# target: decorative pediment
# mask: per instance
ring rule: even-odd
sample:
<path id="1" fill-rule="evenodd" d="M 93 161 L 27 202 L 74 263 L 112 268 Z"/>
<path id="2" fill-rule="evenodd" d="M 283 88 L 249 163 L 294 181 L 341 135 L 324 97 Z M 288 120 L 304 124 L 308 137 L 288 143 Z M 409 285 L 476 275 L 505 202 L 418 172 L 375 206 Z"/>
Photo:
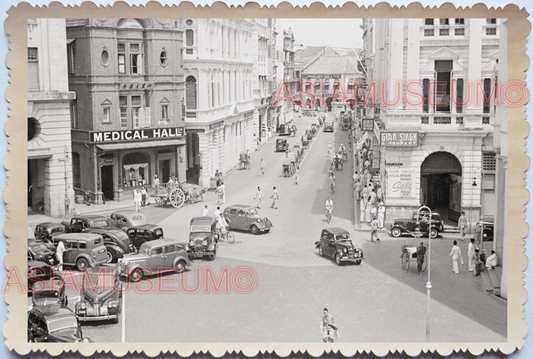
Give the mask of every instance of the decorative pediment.
<path id="1" fill-rule="evenodd" d="M 103 106 L 111 106 L 112 104 L 112 102 L 110 100 L 106 99 L 100 104 Z"/>
<path id="2" fill-rule="evenodd" d="M 159 102 L 162 104 L 170 104 L 170 101 L 165 97 Z"/>
<path id="3" fill-rule="evenodd" d="M 451 60 L 451 59 L 455 60 L 459 58 L 460 56 L 454 51 L 447 47 L 441 47 L 441 48 L 435 51 L 428 56 L 429 59 L 436 60 Z"/>

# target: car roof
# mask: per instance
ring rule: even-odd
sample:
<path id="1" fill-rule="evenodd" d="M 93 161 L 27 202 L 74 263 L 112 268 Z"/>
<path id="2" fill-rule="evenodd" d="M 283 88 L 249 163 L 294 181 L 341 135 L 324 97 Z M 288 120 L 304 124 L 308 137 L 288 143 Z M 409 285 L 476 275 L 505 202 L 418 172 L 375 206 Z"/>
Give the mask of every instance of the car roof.
<path id="1" fill-rule="evenodd" d="M 51 266 L 47 263 L 40 261 L 27 261 L 28 269 L 31 268 L 37 267 L 42 268 L 50 268 Z"/>
<path id="2" fill-rule="evenodd" d="M 212 217 L 206 216 L 203 216 L 199 217 L 193 217 L 190 221 L 190 223 L 192 226 L 194 221 L 194 225 L 210 225 L 216 220 Z"/>
<path id="3" fill-rule="evenodd" d="M 328 227 L 330 228 L 325 228 L 322 230 L 327 231 L 335 235 L 338 234 L 348 234 L 350 233 L 346 230 L 342 228 L 338 227 Z"/>
<path id="4" fill-rule="evenodd" d="M 143 224 L 145 225 L 141 225 L 130 227 L 130 229 L 147 229 L 162 228 L 158 225 L 152 224 Z"/>
<path id="5" fill-rule="evenodd" d="M 52 304 L 50 305 L 33 307 L 31 311 L 40 313 L 40 314 L 49 318 L 54 317 L 75 316 L 74 312 L 72 312 L 69 308 L 64 306 L 60 304 Z"/>
<path id="6" fill-rule="evenodd" d="M 125 232 L 117 228 L 108 228 L 110 229 L 102 228 L 86 228 L 88 229 L 83 229 L 85 230 L 81 233 L 89 233 L 108 234 L 116 235 L 122 233 L 126 234 L 125 233 Z"/>
<path id="7" fill-rule="evenodd" d="M 116 214 L 128 217 L 131 217 L 135 215 L 141 215 L 145 217 L 146 217 L 143 213 L 133 210 L 125 210 L 121 211 L 116 211 L 111 214 Z"/>
<path id="8" fill-rule="evenodd" d="M 162 238 L 156 240 L 144 242 L 142 245 L 146 247 L 150 247 L 150 248 L 162 245 L 173 244 L 185 244 L 182 240 L 166 238 Z"/>
<path id="9" fill-rule="evenodd" d="M 226 208 L 226 209 L 231 208 L 246 209 L 253 208 L 254 206 L 242 204 L 233 204 L 235 205 L 231 205 L 227 207 Z"/>
<path id="10" fill-rule="evenodd" d="M 60 223 L 48 222 L 43 222 L 45 223 L 41 223 L 37 224 L 37 226 L 50 227 L 64 227 L 64 225 Z"/>
<path id="11" fill-rule="evenodd" d="M 56 240 L 74 240 L 78 239 L 85 240 L 90 240 L 102 237 L 98 234 L 88 233 L 65 233 L 63 234 L 59 234 L 52 237 Z"/>

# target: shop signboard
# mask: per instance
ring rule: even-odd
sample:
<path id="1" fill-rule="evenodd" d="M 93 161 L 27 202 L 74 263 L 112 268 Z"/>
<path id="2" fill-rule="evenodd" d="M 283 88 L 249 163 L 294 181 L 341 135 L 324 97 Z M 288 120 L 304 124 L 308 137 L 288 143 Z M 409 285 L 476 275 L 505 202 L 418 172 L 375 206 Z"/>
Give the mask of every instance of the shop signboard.
<path id="1" fill-rule="evenodd" d="M 106 131 L 98 132 L 90 132 L 90 141 L 95 143 L 110 142 L 122 142 L 144 140 L 153 139 L 151 140 L 174 138 L 178 138 L 184 135 L 184 127 L 174 127 L 172 128 L 152 128 L 129 130 Z"/>
<path id="2" fill-rule="evenodd" d="M 365 131 L 373 131 L 374 129 L 374 119 L 372 118 L 363 118 L 362 121 L 362 130 Z"/>
<path id="3" fill-rule="evenodd" d="M 415 186 L 415 170 L 410 168 L 387 168 L 387 198 L 414 198 L 415 196 L 414 190 Z"/>
<path id="4" fill-rule="evenodd" d="M 419 144 L 419 132 L 402 132 L 398 131 L 396 132 L 381 132 L 381 145 L 388 147 L 417 147 Z"/>

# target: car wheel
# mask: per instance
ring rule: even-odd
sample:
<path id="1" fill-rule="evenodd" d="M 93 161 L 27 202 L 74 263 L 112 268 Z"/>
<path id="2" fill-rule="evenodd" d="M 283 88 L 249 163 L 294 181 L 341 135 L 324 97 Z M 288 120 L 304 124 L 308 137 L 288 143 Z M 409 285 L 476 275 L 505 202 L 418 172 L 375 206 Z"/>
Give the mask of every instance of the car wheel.
<path id="1" fill-rule="evenodd" d="M 211 257 L 210 255 L 210 260 L 214 260 L 216 257 L 216 251 L 215 249 L 212 253 Z"/>
<path id="2" fill-rule="evenodd" d="M 180 260 L 176 263 L 175 267 L 177 272 L 179 273 L 183 273 L 185 270 L 186 266 L 186 262 L 184 260 Z"/>
<path id="3" fill-rule="evenodd" d="M 268 233 L 270 232 L 270 229 L 267 229 L 263 232 Z"/>
<path id="4" fill-rule="evenodd" d="M 76 262 L 76 266 L 79 271 L 83 271 L 85 269 L 89 267 L 89 263 L 86 258 L 81 258 Z"/>
<path id="5" fill-rule="evenodd" d="M 431 238 L 437 238 L 438 234 L 439 234 L 438 230 L 434 228 L 432 228 L 429 234 L 430 234 Z"/>
<path id="6" fill-rule="evenodd" d="M 257 235 L 259 232 L 259 230 L 257 226 L 255 225 L 253 225 L 252 224 L 251 229 L 252 234 Z"/>
<path id="7" fill-rule="evenodd" d="M 320 256 L 324 256 L 324 254 L 322 246 L 319 246 L 318 251 Z"/>
<path id="8" fill-rule="evenodd" d="M 341 265 L 341 261 L 340 254 L 339 253 L 335 254 L 335 257 L 334 257 L 336 264 L 340 266 Z"/>
<path id="9" fill-rule="evenodd" d="M 118 324 L 119 320 L 118 315 L 117 318 L 111 319 L 110 323 L 111 322 L 113 324 Z"/>
<path id="10" fill-rule="evenodd" d="M 359 259 L 357 260 L 356 260 L 355 264 L 358 265 L 362 264 L 361 263 L 361 260 Z"/>
<path id="11" fill-rule="evenodd" d="M 398 228 L 393 228 L 391 231 L 391 235 L 396 238 L 400 237 L 401 235 L 401 230 Z"/>
<path id="12" fill-rule="evenodd" d="M 135 268 L 130 275 L 130 281 L 134 282 L 138 282 L 143 276 L 144 274 L 142 269 L 140 268 Z"/>
<path id="13" fill-rule="evenodd" d="M 112 263 L 114 259 L 112 253 L 108 250 L 107 249 L 106 254 L 107 258 L 105 262 L 106 263 Z"/>

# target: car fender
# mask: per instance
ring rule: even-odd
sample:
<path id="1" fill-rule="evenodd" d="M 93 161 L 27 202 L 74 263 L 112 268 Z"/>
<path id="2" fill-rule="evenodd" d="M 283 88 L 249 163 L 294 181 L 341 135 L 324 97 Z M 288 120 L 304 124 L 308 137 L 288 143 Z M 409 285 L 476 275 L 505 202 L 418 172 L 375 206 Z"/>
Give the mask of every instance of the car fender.
<path id="1" fill-rule="evenodd" d="M 178 256 L 174 259 L 173 263 L 173 267 L 175 267 L 177 262 L 180 260 L 184 260 L 186 264 L 187 267 L 188 265 L 189 267 L 190 263 L 188 256 L 187 257 L 183 256 Z"/>
<path id="2" fill-rule="evenodd" d="M 124 256 L 124 251 L 119 246 L 115 245 L 105 245 L 106 249 L 110 251 L 114 257 L 121 258 Z"/>
<path id="3" fill-rule="evenodd" d="M 84 253 L 79 255 L 78 255 L 75 260 L 73 264 L 75 265 L 78 261 L 80 258 L 84 258 L 89 262 L 89 266 L 94 266 L 94 260 L 88 255 Z"/>

